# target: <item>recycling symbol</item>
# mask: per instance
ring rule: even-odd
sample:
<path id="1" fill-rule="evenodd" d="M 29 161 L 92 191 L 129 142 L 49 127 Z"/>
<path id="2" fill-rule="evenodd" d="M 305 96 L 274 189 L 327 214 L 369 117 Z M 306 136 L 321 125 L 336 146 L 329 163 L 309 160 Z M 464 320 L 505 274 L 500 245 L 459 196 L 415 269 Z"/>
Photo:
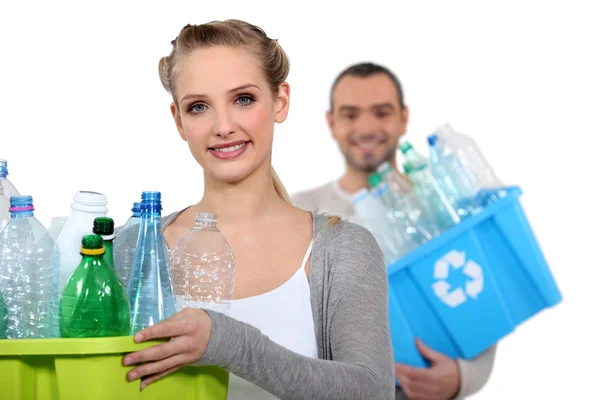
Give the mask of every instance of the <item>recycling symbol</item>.
<path id="1" fill-rule="evenodd" d="M 460 252 L 456 250 L 452 250 L 435 262 L 434 269 L 434 277 L 436 281 L 432 286 L 435 295 L 443 302 L 453 309 L 467 301 L 467 296 L 475 300 L 484 288 L 484 277 L 482 269 L 475 261 L 471 260 L 466 261 L 466 255 L 464 251 Z M 449 277 L 450 267 L 454 270 L 462 269 L 462 273 L 469 278 L 464 288 L 458 287 L 450 291 L 451 285 L 445 280 Z"/>

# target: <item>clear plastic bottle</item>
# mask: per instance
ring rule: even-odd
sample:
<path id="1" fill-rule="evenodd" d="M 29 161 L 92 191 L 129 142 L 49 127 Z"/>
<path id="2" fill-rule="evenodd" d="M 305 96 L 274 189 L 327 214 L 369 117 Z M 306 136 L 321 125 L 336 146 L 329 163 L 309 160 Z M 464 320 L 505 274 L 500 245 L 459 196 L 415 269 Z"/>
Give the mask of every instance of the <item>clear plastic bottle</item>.
<path id="1" fill-rule="evenodd" d="M 406 252 L 416 247 L 395 225 L 395 220 L 393 216 L 383 204 L 366 189 L 362 189 L 354 195 L 353 200 L 355 211 L 355 221 L 370 231 L 378 243 L 383 252 L 386 265 L 390 265 L 397 260 Z"/>
<path id="2" fill-rule="evenodd" d="M 81 261 L 80 249 L 82 237 L 93 233 L 93 222 L 96 217 L 105 217 L 107 212 L 107 199 L 105 195 L 100 193 L 85 191 L 80 191 L 74 195 L 71 207 L 72 211 L 65 224 L 56 242 L 60 252 L 59 285 L 59 294 L 63 291 L 66 283 Z"/>
<path id="3" fill-rule="evenodd" d="M 433 133 L 438 137 L 439 145 L 449 150 L 459 159 L 461 163 L 475 178 L 478 187 L 484 189 L 490 189 L 499 188 L 503 186 L 502 182 L 497 176 L 493 169 L 486 159 L 473 138 L 467 135 L 456 132 L 450 124 L 444 124 Z"/>
<path id="4" fill-rule="evenodd" d="M 412 183 L 416 194 L 422 204 L 428 208 L 428 212 L 435 220 L 438 227 L 441 232 L 460 222 L 461 219 L 453 205 L 435 179 L 428 167 L 423 165 L 416 169 L 409 161 L 403 165 L 405 171 Z"/>
<path id="5" fill-rule="evenodd" d="M 6 197 L 10 199 L 10 197 L 20 195 L 20 194 L 15 187 L 8 178 L 8 164 L 6 160 L 0 158 L 0 184 L 4 189 L 4 193 Z"/>
<path id="6" fill-rule="evenodd" d="M 10 219 L 10 212 L 9 210 L 10 206 L 10 202 L 8 197 L 4 193 L 4 189 L 0 181 L 0 233 L 6 225 Z"/>
<path id="7" fill-rule="evenodd" d="M 395 222 L 398 227 L 403 229 L 406 236 L 410 237 L 411 241 L 417 244 L 422 244 L 430 240 L 433 236 L 427 229 L 418 222 L 413 222 L 408 214 L 408 210 L 402 198 L 391 191 L 389 184 L 383 182 L 381 177 L 378 173 L 374 173 L 369 176 L 369 182 L 373 192 L 378 194 L 384 204 L 393 214 L 395 218 Z"/>
<path id="8" fill-rule="evenodd" d="M 474 204 L 475 197 L 480 189 L 477 184 L 475 177 L 471 174 L 469 170 L 463 166 L 459 159 L 447 148 L 440 142 L 437 135 L 433 134 L 428 137 L 428 142 L 430 146 L 430 162 L 432 173 L 461 218 L 464 218 L 471 214 L 475 213 L 477 209 Z"/>
<path id="9" fill-rule="evenodd" d="M 173 285 L 176 296 L 183 296 L 183 302 L 177 301 L 187 307 L 211 309 L 228 315 L 231 301 L 233 296 L 235 276 L 235 260 L 234 255 L 225 237 L 217 227 L 217 215 L 210 213 L 197 213 L 194 226 L 185 234 L 180 239 L 171 253 Z"/>
<path id="10" fill-rule="evenodd" d="M 12 196 L 11 201 L 11 219 L 0 235 L 0 291 L 3 295 L 8 313 L 8 324 L 6 336 L 10 339 L 19 338 L 46 338 L 59 337 L 58 324 L 58 249 L 45 227 L 35 218 L 32 196 Z"/>
<path id="11" fill-rule="evenodd" d="M 164 240 L 161 227 L 161 192 L 142 192 L 141 213 L 141 224 L 134 259 L 133 269 L 131 272 L 127 288 L 127 292 L 131 307 L 132 319 L 131 336 L 140 330 L 153 325 L 173 315 L 177 312 Z"/>
<path id="12" fill-rule="evenodd" d="M 67 216 L 58 216 L 56 217 L 52 217 L 50 223 L 48 230 L 52 238 L 53 238 L 56 242 L 68 218 Z"/>
<path id="13" fill-rule="evenodd" d="M 123 227 L 116 234 L 114 241 L 115 270 L 120 280 L 125 287 L 127 286 L 139 235 L 141 215 L 140 204 L 139 202 L 134 202 L 131 210 L 133 214 L 127 221 Z"/>
<path id="14" fill-rule="evenodd" d="M 105 251 L 103 238 L 99 235 L 87 235 L 82 238 L 81 254 L 82 259 L 75 271 L 67 283 L 60 302 L 60 332 L 62 337 L 69 338 L 103 337 L 126 336 L 130 334 L 130 307 L 126 292 L 112 268 L 106 264 L 104 257 Z"/>
<path id="15" fill-rule="evenodd" d="M 114 222 L 112 218 L 106 217 L 98 217 L 94 219 L 93 228 L 93 233 L 101 236 L 104 242 L 104 260 L 109 267 L 115 270 L 114 257 L 113 245 L 114 235 Z"/>
<path id="16" fill-rule="evenodd" d="M 4 300 L 4 297 L 0 291 L 0 339 L 6 339 L 8 327 L 8 310 L 6 304 Z"/>

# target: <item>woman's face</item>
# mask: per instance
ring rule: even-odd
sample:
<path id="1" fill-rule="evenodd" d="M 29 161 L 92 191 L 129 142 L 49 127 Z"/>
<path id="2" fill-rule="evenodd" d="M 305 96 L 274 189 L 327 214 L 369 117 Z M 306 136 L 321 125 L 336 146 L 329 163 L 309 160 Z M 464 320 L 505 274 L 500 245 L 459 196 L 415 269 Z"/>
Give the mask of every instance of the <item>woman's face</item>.
<path id="1" fill-rule="evenodd" d="M 180 59 L 177 66 L 179 70 L 175 84 L 175 90 L 178 108 L 173 104 L 171 109 L 181 137 L 187 142 L 194 157 L 209 175 L 219 181 L 233 183 L 244 179 L 266 163 L 270 164 L 275 122 L 282 122 L 286 119 L 289 103 L 289 87 L 286 82 L 280 86 L 278 93 L 273 94 L 261 68 L 260 61 L 251 51 L 241 47 L 214 46 L 203 49 L 199 49 Z"/>

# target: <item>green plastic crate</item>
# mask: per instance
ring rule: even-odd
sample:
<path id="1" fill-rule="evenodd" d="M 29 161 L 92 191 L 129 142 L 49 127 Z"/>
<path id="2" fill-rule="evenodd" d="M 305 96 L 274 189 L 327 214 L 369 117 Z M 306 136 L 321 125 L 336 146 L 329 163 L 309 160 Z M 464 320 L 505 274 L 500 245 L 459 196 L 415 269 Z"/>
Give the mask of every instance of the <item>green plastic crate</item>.
<path id="1" fill-rule="evenodd" d="M 161 342 L 135 343 L 132 336 L 122 337 L 78 339 L 30 339 L 0 340 L 0 397 L 4 400 L 106 400 L 120 399 L 161 400 L 167 399 L 188 400 L 226 400 L 229 376 L 227 371 L 215 366 L 185 367 L 151 384 L 140 392 L 140 381 L 127 382 L 126 375 L 132 366 L 122 366 L 122 360 L 125 354 L 155 345 Z"/>

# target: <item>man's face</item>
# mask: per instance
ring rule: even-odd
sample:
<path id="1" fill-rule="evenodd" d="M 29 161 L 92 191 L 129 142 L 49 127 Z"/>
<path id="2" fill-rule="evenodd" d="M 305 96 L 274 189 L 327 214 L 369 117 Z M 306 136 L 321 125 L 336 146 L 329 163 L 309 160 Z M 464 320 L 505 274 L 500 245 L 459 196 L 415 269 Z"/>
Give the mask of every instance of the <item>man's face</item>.
<path id="1" fill-rule="evenodd" d="M 336 140 L 348 164 L 352 167 L 362 172 L 371 173 L 384 161 L 393 162 L 400 137 L 405 133 L 409 110 L 401 108 L 397 90 L 393 82 L 386 74 L 378 73 L 367 77 L 362 77 L 347 75 L 340 80 L 334 90 L 332 110 L 327 113 L 328 122 L 333 136 Z"/>

